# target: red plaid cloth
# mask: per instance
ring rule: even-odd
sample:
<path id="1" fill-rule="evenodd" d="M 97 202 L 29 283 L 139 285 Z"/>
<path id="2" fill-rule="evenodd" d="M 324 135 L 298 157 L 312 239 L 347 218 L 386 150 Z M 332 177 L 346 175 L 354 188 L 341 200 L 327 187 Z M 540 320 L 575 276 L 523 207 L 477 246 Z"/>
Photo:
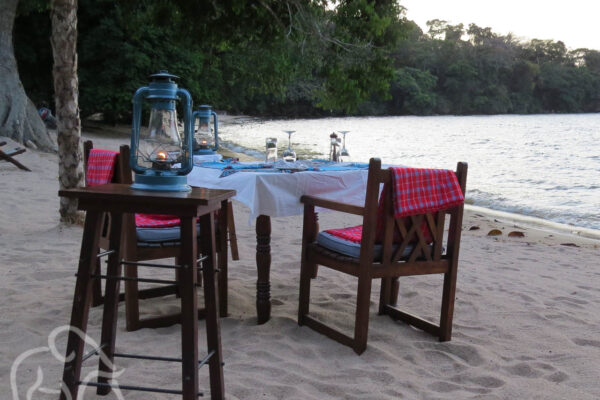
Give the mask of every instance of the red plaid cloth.
<path id="1" fill-rule="evenodd" d="M 326 232 L 332 235 L 340 238 L 346 240 L 356 243 L 360 243 L 362 238 L 362 225 L 346 228 L 326 230 Z"/>
<path id="2" fill-rule="evenodd" d="M 111 183 L 114 173 L 117 156 L 119 153 L 114 151 L 99 149 L 91 149 L 88 159 L 86 175 L 86 186 L 93 186 Z"/>
<path id="3" fill-rule="evenodd" d="M 464 203 L 464 197 L 454 171 L 439 169 L 424 169 L 401 167 L 391 167 L 392 174 L 394 207 L 395 217 L 397 218 L 437 211 L 446 209 Z"/>
<path id="4" fill-rule="evenodd" d="M 454 171 L 437 169 L 420 169 L 400 167 L 392 167 L 393 195 L 395 218 L 399 218 L 447 209 L 464 202 L 464 197 Z M 362 238 L 362 224 L 354 227 L 326 230 L 325 232 L 342 239 L 356 243 L 360 243 Z M 377 220 L 376 235 L 376 240 L 379 244 L 383 240 L 384 218 L 383 199 L 387 194 L 389 187 L 385 185 L 380 197 Z M 433 240 L 426 221 L 422 222 L 421 229 L 427 242 L 431 244 Z M 394 229 L 394 243 L 400 243 L 399 231 Z"/>
<path id="5" fill-rule="evenodd" d="M 135 214 L 136 227 L 141 228 L 163 228 L 179 226 L 180 224 L 180 219 L 173 215 L 146 214 Z"/>

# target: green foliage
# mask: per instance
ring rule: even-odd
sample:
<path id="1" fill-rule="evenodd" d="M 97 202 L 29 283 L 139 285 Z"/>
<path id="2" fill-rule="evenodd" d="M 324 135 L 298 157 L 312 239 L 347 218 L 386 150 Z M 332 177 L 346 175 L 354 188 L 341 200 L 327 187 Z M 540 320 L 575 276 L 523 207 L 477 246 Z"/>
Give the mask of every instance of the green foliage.
<path id="1" fill-rule="evenodd" d="M 433 90 L 437 82 L 437 78 L 428 71 L 424 71 L 409 67 L 404 67 L 396 70 L 396 77 L 392 85 L 392 96 L 393 100 L 390 105 L 390 114 L 409 114 L 426 115 L 432 113 L 436 105 L 436 95 Z"/>
<path id="2" fill-rule="evenodd" d="M 325 66 L 323 84 L 318 92 L 319 106 L 325 109 L 350 112 L 357 109 L 360 104 L 373 98 L 388 99 L 390 83 L 394 77 L 393 60 L 390 56 L 390 51 L 405 35 L 401 18 L 402 9 L 394 1 L 344 0 L 337 7 L 331 18 L 334 28 L 334 37 L 338 39 L 326 49 L 327 66 Z"/>
<path id="3" fill-rule="evenodd" d="M 38 106 L 50 106 L 53 102 L 53 88 L 52 69 L 53 61 L 50 40 L 50 31 L 49 2 L 40 0 L 20 0 L 18 6 L 13 35 L 15 56 L 18 62 L 21 80 L 28 97 Z"/>
<path id="4" fill-rule="evenodd" d="M 82 117 L 101 112 L 107 121 L 130 121 L 132 96 L 137 88 L 146 84 L 148 75 L 162 69 L 180 76 L 179 84 L 190 91 L 197 104 L 210 104 L 216 109 L 242 113 L 281 116 L 415 114 L 469 114 L 600 111 L 600 51 L 586 49 L 568 50 L 563 42 L 547 40 L 516 41 L 511 35 L 499 35 L 487 27 L 452 25 L 442 20 L 429 20 L 427 35 L 404 15 L 405 9 L 395 0 L 201 0 L 142 0 L 134 2 L 116 2 L 109 0 L 80 0 L 78 14 L 79 99 Z M 49 41 L 50 31 L 49 0 L 20 0 L 14 33 L 15 51 L 22 81 L 29 96 L 38 105 L 52 106 L 52 52 Z"/>

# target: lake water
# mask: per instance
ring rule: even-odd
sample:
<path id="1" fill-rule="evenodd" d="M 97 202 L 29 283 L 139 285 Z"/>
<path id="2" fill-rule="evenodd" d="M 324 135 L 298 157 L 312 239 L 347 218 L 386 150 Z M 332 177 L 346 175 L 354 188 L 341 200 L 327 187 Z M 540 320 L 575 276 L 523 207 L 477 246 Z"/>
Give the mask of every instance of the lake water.
<path id="1" fill-rule="evenodd" d="M 475 205 L 542 218 L 556 222 L 600 230 L 600 114 L 563 114 L 559 115 L 530 115 L 399 117 L 336 118 L 256 121 L 250 120 L 240 124 L 224 126 L 219 133 L 226 147 L 264 158 L 265 137 L 278 137 L 280 153 L 287 146 L 288 140 L 283 130 L 296 130 L 292 137 L 292 147 L 302 156 L 326 158 L 329 153 L 329 135 L 334 131 L 347 130 L 346 145 L 352 160 L 368 162 L 370 157 L 380 157 L 383 163 L 423 167 L 454 169 L 457 161 L 466 161 L 469 165 L 467 200 Z"/>

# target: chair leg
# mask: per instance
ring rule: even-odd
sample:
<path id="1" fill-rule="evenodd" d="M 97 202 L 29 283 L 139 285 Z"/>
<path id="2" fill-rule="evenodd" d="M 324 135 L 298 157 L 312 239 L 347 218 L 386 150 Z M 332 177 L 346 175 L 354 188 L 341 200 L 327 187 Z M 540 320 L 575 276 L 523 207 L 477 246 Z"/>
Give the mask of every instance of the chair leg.
<path id="1" fill-rule="evenodd" d="M 440 319 L 439 340 L 442 342 L 451 340 L 454 307 L 456 287 L 456 281 L 457 273 L 456 266 L 451 266 L 448 272 L 444 274 L 444 281 L 442 299 L 442 303 Z"/>
<path id="2" fill-rule="evenodd" d="M 227 203 L 227 208 L 226 212 L 227 218 L 227 228 L 229 245 L 231 250 L 232 260 L 239 260 L 239 255 L 237 241 L 235 224 L 233 210 L 233 205 L 229 200 Z"/>
<path id="3" fill-rule="evenodd" d="M 391 290 L 390 289 L 391 285 L 390 278 L 382 278 L 381 281 L 380 297 L 378 314 L 381 315 L 385 314 L 385 305 L 389 304 L 390 294 Z"/>
<path id="4" fill-rule="evenodd" d="M 299 300 L 298 321 L 298 325 L 304 325 L 304 316 L 308 315 L 309 311 L 310 294 L 310 290 L 311 280 L 313 275 L 313 271 L 317 268 L 317 264 L 303 261 L 301 265 L 300 282 Z"/>
<path id="5" fill-rule="evenodd" d="M 397 301 L 399 289 L 399 280 L 397 276 L 392 278 L 381 278 L 381 289 L 380 294 L 379 309 L 378 314 L 382 315 L 386 314 L 386 306 L 390 306 L 394 307 L 397 305 Z"/>
<path id="6" fill-rule="evenodd" d="M 371 286 L 372 282 L 370 277 L 359 277 L 357 296 L 357 300 L 355 324 L 354 344 L 353 348 L 356 353 L 360 355 L 365 351 L 367 345 L 369 318 L 370 299 L 371 291 Z"/>
<path id="7" fill-rule="evenodd" d="M 181 270 L 177 269 L 175 271 L 175 280 L 176 282 L 180 282 L 180 275 L 181 277 L 180 271 Z M 175 294 L 176 298 L 180 298 L 181 297 L 180 290 L 180 285 L 177 285 L 177 289 Z M 179 257 L 175 257 L 175 264 L 177 265 L 181 265 L 180 263 L 180 259 Z M 201 281 L 202 280 L 198 281 L 198 285 L 201 285 Z M 201 276 L 199 273 L 198 276 Z"/>
<path id="8" fill-rule="evenodd" d="M 235 227 L 231 230 L 231 224 L 233 221 L 233 216 L 231 204 L 230 202 L 222 202 L 222 208 L 226 206 L 227 220 L 219 220 L 219 233 L 216 244 L 217 252 L 216 254 L 217 258 L 218 274 L 219 312 L 221 317 L 228 317 L 228 249 L 227 232 L 229 232 L 230 236 L 233 231 L 233 237 L 235 240 Z M 234 250 L 233 252 L 234 241 L 231 241 L 232 251 L 232 258 L 234 257 Z M 236 248 L 235 253 L 237 253 L 237 242 L 235 242 Z"/>
<path id="9" fill-rule="evenodd" d="M 395 306 L 397 305 L 398 298 L 399 292 L 399 278 L 397 277 L 393 277 L 395 278 L 391 278 L 391 289 L 389 303 L 390 305 Z"/>
<path id="10" fill-rule="evenodd" d="M 126 331 L 134 331 L 139 329 L 139 293 L 138 282 L 134 280 L 126 280 L 125 285 L 126 318 Z M 126 265 L 124 275 L 128 278 L 137 278 L 138 276 L 137 267 L 134 265 Z"/>
<path id="11" fill-rule="evenodd" d="M 314 213 L 314 219 L 313 235 L 312 237 L 314 241 L 319 232 L 319 224 L 318 213 Z M 316 263 L 311 274 L 312 279 L 316 279 L 318 275 L 318 266 Z"/>
<path id="12" fill-rule="evenodd" d="M 92 281 L 93 286 L 92 293 L 92 308 L 103 304 L 102 290 L 101 285 L 102 287 L 102 280 L 99 278 L 93 278 Z M 93 274 L 97 275 L 101 275 L 101 260 L 98 258 L 96 258 L 96 263 L 93 269 Z"/>

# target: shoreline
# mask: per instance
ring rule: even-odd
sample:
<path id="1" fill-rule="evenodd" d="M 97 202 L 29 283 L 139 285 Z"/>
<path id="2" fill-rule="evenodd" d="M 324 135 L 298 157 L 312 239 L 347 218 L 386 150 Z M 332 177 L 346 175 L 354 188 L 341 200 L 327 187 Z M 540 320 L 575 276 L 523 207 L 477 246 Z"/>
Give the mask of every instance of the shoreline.
<path id="1" fill-rule="evenodd" d="M 490 217 L 494 217 L 505 223 L 521 224 L 529 228 L 542 230 L 547 232 L 554 233 L 598 241 L 600 244 L 600 230 L 593 229 L 560 223 L 541 218 L 487 208 L 469 204 L 465 204 L 465 210 L 469 210 L 474 213 L 483 213 Z"/>
<path id="2" fill-rule="evenodd" d="M 521 225 L 527 228 L 540 230 L 576 238 L 600 241 L 600 229 L 595 229 L 562 223 L 538 217 L 506 211 L 465 203 L 465 210 L 469 210 L 473 213 L 483 213 L 488 216 L 506 224 Z M 99 142 L 99 146 L 109 146 L 113 140 L 122 140 L 122 144 L 129 144 L 130 134 L 130 125 L 120 125 L 112 126 L 88 120 L 82 128 L 82 142 L 88 137 Z M 249 121 L 260 121 L 265 119 L 244 115 L 231 115 L 224 112 L 219 112 L 219 122 L 220 126 L 235 125 L 241 125 Z M 236 151 L 222 144 L 217 152 L 227 158 L 236 158 L 242 161 L 259 161 L 262 159 L 249 154 Z M 118 146 L 112 150 L 118 151 Z M 108 143 L 104 145 L 105 138 Z"/>

